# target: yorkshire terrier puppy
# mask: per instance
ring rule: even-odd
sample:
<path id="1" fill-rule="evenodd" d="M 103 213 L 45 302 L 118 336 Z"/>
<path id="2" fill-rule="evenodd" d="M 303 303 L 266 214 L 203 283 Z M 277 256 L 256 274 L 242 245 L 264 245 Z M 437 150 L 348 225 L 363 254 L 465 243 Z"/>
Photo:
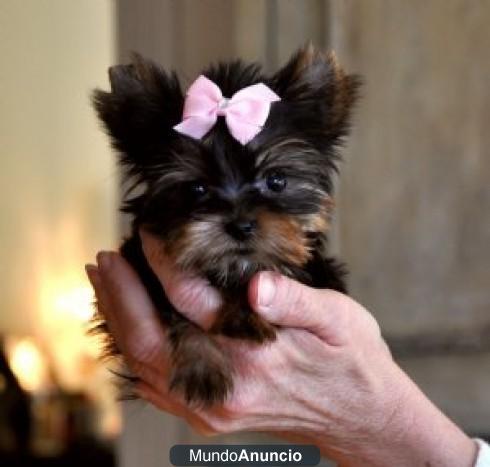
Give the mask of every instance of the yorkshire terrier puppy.
<path id="1" fill-rule="evenodd" d="M 121 253 L 137 271 L 167 327 L 172 348 L 170 387 L 182 392 L 188 402 L 207 405 L 223 401 L 232 389 L 233 367 L 213 335 L 220 334 L 261 344 L 274 340 L 277 330 L 251 310 L 247 298 L 247 283 L 258 270 L 273 270 L 316 288 L 329 288 L 345 292 L 343 265 L 327 255 L 327 236 L 332 208 L 332 178 L 339 158 L 338 150 L 349 129 L 349 119 L 359 86 L 359 77 L 344 73 L 332 53 L 324 54 L 308 46 L 298 51 L 282 69 L 270 76 L 263 74 L 259 65 L 237 61 L 209 66 L 184 95 L 176 74 L 167 72 L 136 54 L 132 64 L 112 67 L 109 71 L 111 91 L 94 90 L 93 104 L 119 154 L 125 177 L 132 184 L 121 208 L 132 216 L 132 235 L 121 245 Z M 223 294 L 223 304 L 216 323 L 207 333 L 182 316 L 169 302 L 162 287 L 146 261 L 138 233 L 141 227 L 161 239 L 162 248 L 178 267 L 205 278 Z M 108 332 L 102 322 L 98 330 Z"/>

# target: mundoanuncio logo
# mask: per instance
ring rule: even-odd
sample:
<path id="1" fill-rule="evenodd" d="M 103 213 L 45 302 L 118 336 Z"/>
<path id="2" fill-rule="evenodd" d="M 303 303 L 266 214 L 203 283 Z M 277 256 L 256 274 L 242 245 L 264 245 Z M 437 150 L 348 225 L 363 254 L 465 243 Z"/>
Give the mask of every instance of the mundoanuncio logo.
<path id="1" fill-rule="evenodd" d="M 316 446 L 308 445 L 176 445 L 171 448 L 170 453 L 170 462 L 176 466 L 223 466 L 227 465 L 232 466 L 248 466 L 261 467 L 286 465 L 289 466 L 314 466 L 318 464 L 320 460 L 320 455 L 319 450 Z"/>

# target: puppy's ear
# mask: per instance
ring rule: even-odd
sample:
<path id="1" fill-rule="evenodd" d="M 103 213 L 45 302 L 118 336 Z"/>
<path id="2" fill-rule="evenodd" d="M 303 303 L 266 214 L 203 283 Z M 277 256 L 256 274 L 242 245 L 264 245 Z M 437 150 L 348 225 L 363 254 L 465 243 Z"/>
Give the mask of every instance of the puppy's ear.
<path id="1" fill-rule="evenodd" d="M 295 53 L 286 65 L 271 78 L 271 86 L 286 104 L 291 104 L 291 115 L 297 117 L 297 124 L 313 125 L 315 132 L 320 131 L 332 138 L 337 138 L 345 135 L 348 131 L 350 113 L 358 95 L 358 91 L 361 81 L 359 76 L 346 74 L 339 64 L 333 52 L 326 53 L 316 50 L 311 43 Z"/>
<path id="2" fill-rule="evenodd" d="M 131 64 L 114 66 L 109 69 L 109 78 L 112 90 L 108 92 L 97 89 L 93 92 L 92 101 L 98 115 L 111 138 L 114 147 L 121 152 L 122 162 L 129 165 L 142 167 L 151 162 L 151 158 L 155 156 L 155 149 L 164 144 L 172 134 L 172 126 L 179 122 L 181 118 L 183 103 L 183 97 L 179 81 L 174 73 L 169 75 L 155 64 L 134 53 Z"/>

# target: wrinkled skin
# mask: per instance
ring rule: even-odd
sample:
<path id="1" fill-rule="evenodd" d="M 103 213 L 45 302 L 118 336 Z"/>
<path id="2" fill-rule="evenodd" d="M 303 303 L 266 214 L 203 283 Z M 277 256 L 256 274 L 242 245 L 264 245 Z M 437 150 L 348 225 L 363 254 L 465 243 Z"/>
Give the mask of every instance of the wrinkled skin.
<path id="1" fill-rule="evenodd" d="M 370 313 L 349 297 L 334 291 L 312 289 L 277 274 L 262 272 L 254 277 L 248 290 L 251 308 L 270 322 L 282 326 L 275 343 L 260 346 L 217 336 L 231 355 L 235 370 L 235 390 L 223 405 L 202 409 L 188 406 L 178 393 L 168 392 L 168 347 L 166 331 L 158 320 L 151 301 L 135 273 L 120 255 L 111 251 L 98 254 L 98 266 L 87 265 L 87 271 L 103 313 L 118 345 L 132 370 L 141 380 L 137 388 L 140 396 L 162 410 L 183 418 L 200 433 L 209 435 L 241 431 L 269 432 L 291 440 L 313 443 L 319 446 L 323 454 L 346 466 L 471 466 L 476 455 L 475 444 L 430 403 L 427 399 L 393 361 L 375 320 Z M 210 327 L 220 303 L 220 295 L 201 279 L 183 276 L 163 253 L 158 241 L 142 232 L 145 254 L 175 307 L 205 329 Z"/>

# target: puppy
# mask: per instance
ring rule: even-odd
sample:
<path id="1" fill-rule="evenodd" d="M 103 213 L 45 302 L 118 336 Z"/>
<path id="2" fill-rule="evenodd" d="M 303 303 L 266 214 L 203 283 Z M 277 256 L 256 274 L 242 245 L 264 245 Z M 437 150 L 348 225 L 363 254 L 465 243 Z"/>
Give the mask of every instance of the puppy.
<path id="1" fill-rule="evenodd" d="M 93 104 L 118 154 L 126 182 L 131 183 L 121 209 L 132 216 L 132 235 L 122 243 L 120 251 L 138 273 L 167 328 L 172 349 L 170 388 L 182 392 L 188 402 L 205 406 L 224 401 L 233 386 L 233 367 L 213 336 L 219 334 L 261 344 L 275 340 L 276 329 L 251 310 L 247 298 L 248 282 L 257 271 L 272 270 L 317 288 L 329 288 L 345 292 L 344 267 L 327 254 L 327 236 L 332 208 L 332 180 L 339 158 L 338 150 L 349 129 L 349 118 L 358 93 L 360 77 L 346 74 L 338 64 L 333 53 L 325 54 L 308 46 L 295 53 L 284 67 L 270 76 L 263 74 L 259 65 L 235 61 L 207 67 L 184 95 L 177 76 L 134 54 L 132 64 L 112 67 L 109 71 L 111 91 L 94 90 Z M 138 233 L 141 227 L 161 239 L 162 248 L 178 267 L 203 277 L 221 292 L 224 301 L 217 320 L 209 332 L 203 331 L 174 309 L 144 257 Z M 98 332 L 109 333 L 103 320 L 97 327 Z M 118 354 L 113 340 L 109 353 Z"/>

